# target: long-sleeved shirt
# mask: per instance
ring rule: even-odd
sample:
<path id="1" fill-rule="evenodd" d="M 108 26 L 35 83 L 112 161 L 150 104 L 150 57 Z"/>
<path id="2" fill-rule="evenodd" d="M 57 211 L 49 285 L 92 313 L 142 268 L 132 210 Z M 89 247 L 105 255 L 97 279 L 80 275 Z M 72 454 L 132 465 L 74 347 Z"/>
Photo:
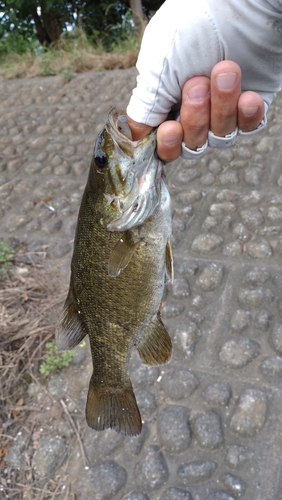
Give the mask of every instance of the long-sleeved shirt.
<path id="1" fill-rule="evenodd" d="M 137 64 L 138 73 L 137 85 L 134 90 L 126 112 L 133 120 L 152 126 L 157 126 L 166 119 L 171 108 L 181 100 L 181 92 L 183 85 L 188 78 L 198 75 L 210 76 L 213 66 L 220 61 L 228 59 L 238 63 L 242 71 L 242 91 L 251 90 L 259 93 L 268 106 L 282 85 L 282 0 L 166 0 L 151 20 L 145 31 Z"/>

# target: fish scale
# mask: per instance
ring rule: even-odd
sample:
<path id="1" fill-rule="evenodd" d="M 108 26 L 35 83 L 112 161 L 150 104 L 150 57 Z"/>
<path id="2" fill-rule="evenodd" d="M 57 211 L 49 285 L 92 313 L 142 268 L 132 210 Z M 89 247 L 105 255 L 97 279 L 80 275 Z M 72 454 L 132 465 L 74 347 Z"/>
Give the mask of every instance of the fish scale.
<path id="1" fill-rule="evenodd" d="M 155 132 L 138 142 L 131 141 L 118 130 L 117 123 L 123 112 L 113 110 L 105 127 L 97 139 L 88 179 L 80 207 L 72 260 L 69 292 L 56 331 L 57 346 L 63 350 L 77 345 L 88 333 L 90 342 L 93 365 L 93 374 L 90 381 L 86 409 L 87 425 L 97 430 L 111 428 L 128 435 L 140 434 L 142 426 L 141 417 L 128 373 L 128 365 L 131 352 L 136 347 L 142 360 L 149 365 L 165 363 L 171 358 L 171 340 L 161 319 L 159 309 L 167 275 L 172 277 L 172 256 L 170 244 L 171 224 L 170 198 L 164 179 L 163 164 L 154 152 L 156 144 Z M 131 205 L 138 204 L 140 192 L 135 190 L 137 184 L 143 188 L 142 209 L 136 209 L 133 226 L 127 221 L 127 213 L 132 214 Z M 118 189 L 119 183 L 113 182 L 117 171 L 123 172 L 126 185 L 122 192 Z M 114 196 L 120 196 L 122 200 L 117 213 L 115 204 L 108 202 Z M 124 226 L 122 231 L 108 230 L 120 225 Z M 124 151 L 130 152 L 125 158 Z M 125 197 L 124 192 L 130 193 Z"/>

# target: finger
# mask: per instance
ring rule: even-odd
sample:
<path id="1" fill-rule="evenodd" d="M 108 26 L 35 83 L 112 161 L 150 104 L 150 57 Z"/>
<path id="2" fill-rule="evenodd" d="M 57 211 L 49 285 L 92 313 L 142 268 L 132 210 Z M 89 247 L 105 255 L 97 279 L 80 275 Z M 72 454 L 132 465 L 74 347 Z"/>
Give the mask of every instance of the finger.
<path id="1" fill-rule="evenodd" d="M 254 92 L 250 91 L 246 91 L 239 96 L 238 107 L 238 127 L 244 132 L 248 132 L 256 129 L 261 122 L 264 116 L 264 102 L 260 95 Z"/>
<path id="2" fill-rule="evenodd" d="M 208 77 L 204 76 L 197 76 L 191 78 L 185 82 L 182 92 L 182 101 L 180 113 L 180 120 L 184 133 L 183 141 L 188 148 L 195 150 L 203 145 L 206 141 L 209 128 L 210 116 L 210 81 Z"/>
<path id="3" fill-rule="evenodd" d="M 175 121 L 166 121 L 160 125 L 157 131 L 157 151 L 158 155 L 162 160 L 167 161 L 172 161 L 176 159 L 180 156 L 181 150 L 181 145 L 183 137 L 183 131 L 182 127 L 180 123 Z"/>
<path id="4" fill-rule="evenodd" d="M 132 135 L 132 141 L 136 141 L 141 139 L 150 133 L 153 128 L 154 127 L 140 123 L 137 122 L 133 120 L 128 116 L 127 117 L 127 122 L 131 131 Z"/>
<path id="5" fill-rule="evenodd" d="M 234 131 L 237 126 L 238 101 L 241 91 L 241 69 L 236 63 L 226 60 L 219 63 L 214 67 L 211 73 L 211 117 L 210 128 L 215 135 L 224 136 Z"/>

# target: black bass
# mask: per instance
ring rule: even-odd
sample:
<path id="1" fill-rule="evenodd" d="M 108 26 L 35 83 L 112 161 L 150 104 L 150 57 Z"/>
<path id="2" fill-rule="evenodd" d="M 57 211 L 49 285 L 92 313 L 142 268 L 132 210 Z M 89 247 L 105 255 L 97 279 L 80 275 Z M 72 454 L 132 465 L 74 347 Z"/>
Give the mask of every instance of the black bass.
<path id="1" fill-rule="evenodd" d="M 107 123 L 97 138 L 87 183 L 80 207 L 72 260 L 69 291 L 56 331 L 57 348 L 68 349 L 78 345 L 87 334 L 89 335 L 93 365 L 93 374 L 90 381 L 86 410 L 87 425 L 97 430 L 111 428 L 128 435 L 136 435 L 141 432 L 142 422 L 128 373 L 128 364 L 132 349 L 136 347 L 143 362 L 150 365 L 166 363 L 170 359 L 172 347 L 170 338 L 161 319 L 159 308 L 163 292 L 166 276 L 172 277 L 172 255 L 170 243 L 171 227 L 170 197 L 164 179 L 163 164 L 155 153 L 156 131 L 139 141 L 133 142 L 124 112 L 113 109 L 110 114 Z"/>

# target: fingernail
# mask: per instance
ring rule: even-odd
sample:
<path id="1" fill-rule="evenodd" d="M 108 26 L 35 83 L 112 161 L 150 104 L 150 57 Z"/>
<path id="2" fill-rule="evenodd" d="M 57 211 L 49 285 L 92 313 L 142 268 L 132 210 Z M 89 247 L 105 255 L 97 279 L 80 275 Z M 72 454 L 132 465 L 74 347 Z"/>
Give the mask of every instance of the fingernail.
<path id="1" fill-rule="evenodd" d="M 190 100 L 197 101 L 201 101 L 205 99 L 208 96 L 209 92 L 209 86 L 204 84 L 200 84 L 192 87 L 187 90 L 187 96 L 188 96 Z"/>
<path id="2" fill-rule="evenodd" d="M 221 73 L 216 76 L 216 83 L 219 89 L 222 90 L 229 91 L 227 90 L 232 90 L 237 80 L 237 73 Z"/>
<path id="3" fill-rule="evenodd" d="M 167 136 L 162 140 L 162 144 L 168 146 L 173 146 L 180 143 L 181 141 L 181 137 L 177 134 L 174 134 Z"/>
<path id="4" fill-rule="evenodd" d="M 254 115 L 258 110 L 258 106 L 250 107 L 243 106 L 239 108 L 245 116 L 250 117 Z"/>

